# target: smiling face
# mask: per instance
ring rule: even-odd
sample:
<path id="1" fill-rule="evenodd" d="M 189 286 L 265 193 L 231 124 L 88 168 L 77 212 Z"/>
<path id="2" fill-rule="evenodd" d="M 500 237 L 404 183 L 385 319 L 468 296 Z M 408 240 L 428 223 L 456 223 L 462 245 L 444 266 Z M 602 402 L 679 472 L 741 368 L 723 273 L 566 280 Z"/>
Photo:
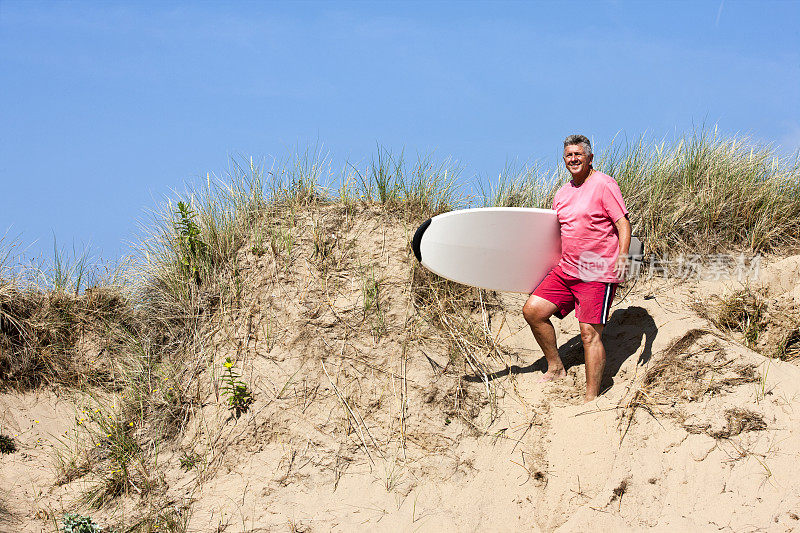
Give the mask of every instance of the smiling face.
<path id="1" fill-rule="evenodd" d="M 593 154 L 586 154 L 585 146 L 578 144 L 565 146 L 563 156 L 566 167 L 574 179 L 581 181 L 587 177 L 591 169 L 591 163 L 593 159 Z"/>

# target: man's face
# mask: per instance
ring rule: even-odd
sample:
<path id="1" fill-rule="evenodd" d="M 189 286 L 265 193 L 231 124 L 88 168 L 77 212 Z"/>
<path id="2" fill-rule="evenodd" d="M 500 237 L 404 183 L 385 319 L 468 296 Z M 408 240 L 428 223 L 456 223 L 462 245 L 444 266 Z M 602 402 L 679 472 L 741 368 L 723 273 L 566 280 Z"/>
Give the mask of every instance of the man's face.
<path id="1" fill-rule="evenodd" d="M 591 163 L 593 159 L 593 154 L 586 155 L 583 145 L 568 145 L 564 150 L 563 156 L 566 167 L 573 177 L 576 177 L 588 175 Z"/>

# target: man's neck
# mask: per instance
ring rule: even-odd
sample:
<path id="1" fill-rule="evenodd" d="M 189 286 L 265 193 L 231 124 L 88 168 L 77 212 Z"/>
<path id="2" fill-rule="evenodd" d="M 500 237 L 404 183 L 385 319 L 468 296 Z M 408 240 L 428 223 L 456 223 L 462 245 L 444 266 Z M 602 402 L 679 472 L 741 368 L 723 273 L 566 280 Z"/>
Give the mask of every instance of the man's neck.
<path id="1" fill-rule="evenodd" d="M 579 177 L 580 176 L 573 176 L 572 180 L 574 185 L 577 186 L 581 186 L 588 178 L 594 171 L 594 169 L 590 167 L 588 172 L 584 175 Z"/>

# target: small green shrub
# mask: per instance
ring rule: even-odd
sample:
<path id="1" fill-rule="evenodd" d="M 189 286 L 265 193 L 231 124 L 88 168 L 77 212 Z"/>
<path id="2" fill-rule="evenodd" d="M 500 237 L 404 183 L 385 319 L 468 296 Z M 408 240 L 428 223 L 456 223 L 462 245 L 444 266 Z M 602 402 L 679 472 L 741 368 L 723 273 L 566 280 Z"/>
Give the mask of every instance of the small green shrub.
<path id="1" fill-rule="evenodd" d="M 63 520 L 63 533 L 101 533 L 102 529 L 89 517 L 85 517 L 78 514 L 68 514 L 70 513 L 64 515 Z"/>
<path id="2" fill-rule="evenodd" d="M 187 472 L 192 469 L 198 464 L 201 459 L 200 455 L 193 451 L 191 452 L 183 452 L 179 460 L 181 469 Z"/>
<path id="3" fill-rule="evenodd" d="M 253 400 L 252 395 L 247 385 L 241 380 L 239 375 L 233 369 L 234 363 L 229 356 L 223 365 L 224 369 L 222 390 L 223 394 L 227 396 L 227 403 L 237 419 L 243 413 L 247 411 Z"/>
<path id="4" fill-rule="evenodd" d="M 201 231 L 195 221 L 196 213 L 187 203 L 180 201 L 177 207 L 175 226 L 175 231 L 179 239 L 178 252 L 182 271 L 187 278 L 194 278 L 199 284 L 200 280 L 200 263 L 207 254 L 207 246 L 201 238 Z"/>
<path id="5" fill-rule="evenodd" d="M 370 271 L 364 273 L 362 280 L 362 289 L 363 309 L 365 317 L 373 308 L 378 308 L 379 302 L 379 295 L 380 287 L 379 282 L 375 279 L 374 268 L 370 268 Z"/>
<path id="6" fill-rule="evenodd" d="M 7 454 L 14 453 L 17 449 L 14 441 L 11 437 L 4 435 L 0 434 L 0 454 Z"/>

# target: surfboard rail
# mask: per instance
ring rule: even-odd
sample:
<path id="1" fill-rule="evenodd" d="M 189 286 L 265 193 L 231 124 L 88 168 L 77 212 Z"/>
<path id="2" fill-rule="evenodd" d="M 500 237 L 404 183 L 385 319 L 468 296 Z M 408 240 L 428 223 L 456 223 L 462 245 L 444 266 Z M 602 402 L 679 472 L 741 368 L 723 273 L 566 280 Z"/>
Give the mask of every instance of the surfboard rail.
<path id="1" fill-rule="evenodd" d="M 420 246 L 421 244 L 422 238 L 425 232 L 430 225 L 432 219 L 428 218 L 419 226 L 414 235 L 412 239 L 412 250 L 417 260 L 422 264 L 422 258 Z"/>

